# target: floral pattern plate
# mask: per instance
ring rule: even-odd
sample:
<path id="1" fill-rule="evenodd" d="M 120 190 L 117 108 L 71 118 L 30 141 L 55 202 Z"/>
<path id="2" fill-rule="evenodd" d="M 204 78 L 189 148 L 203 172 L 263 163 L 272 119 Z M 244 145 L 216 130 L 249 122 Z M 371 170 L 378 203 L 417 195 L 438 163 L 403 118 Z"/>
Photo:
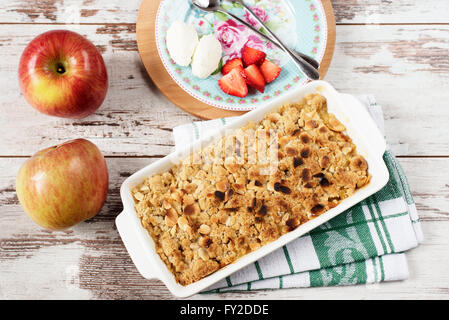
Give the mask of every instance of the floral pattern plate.
<path id="1" fill-rule="evenodd" d="M 193 97 L 212 106 L 228 110 L 245 111 L 254 109 L 271 99 L 281 95 L 288 91 L 294 86 L 305 84 L 308 80 L 289 58 L 285 53 L 244 26 L 237 23 L 224 14 L 203 12 L 193 7 L 188 0 L 163 0 L 160 4 L 156 19 L 156 45 L 163 64 L 170 75 L 179 86 Z M 282 67 L 282 71 L 279 77 L 273 82 L 267 85 L 263 94 L 251 89 L 245 99 L 227 95 L 217 85 L 222 73 L 218 72 L 206 79 L 199 79 L 192 74 L 190 66 L 186 67 L 179 66 L 170 58 L 166 44 L 166 33 L 169 27 L 175 20 L 182 20 L 196 28 L 200 36 L 213 33 L 222 44 L 223 52 L 222 65 L 228 60 L 240 55 L 241 48 L 246 44 L 251 47 L 267 52 L 267 58 Z M 309 55 L 321 62 L 325 53 L 327 40 L 327 25 L 325 13 L 321 1 L 317 0 L 248 0 L 245 1 L 268 26 L 290 47 Z M 222 1 L 222 7 L 243 18 L 258 29 L 263 30 L 262 26 L 256 21 L 237 3 Z"/>

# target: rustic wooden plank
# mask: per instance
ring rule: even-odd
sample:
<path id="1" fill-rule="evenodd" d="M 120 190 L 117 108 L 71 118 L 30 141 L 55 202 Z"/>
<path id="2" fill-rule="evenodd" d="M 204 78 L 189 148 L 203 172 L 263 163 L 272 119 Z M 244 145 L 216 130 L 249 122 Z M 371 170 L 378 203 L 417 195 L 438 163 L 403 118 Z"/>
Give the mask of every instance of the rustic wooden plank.
<path id="1" fill-rule="evenodd" d="M 371 24 L 390 23 L 399 24 L 422 23 L 449 23 L 449 17 L 441 13 L 449 11 L 449 3 L 444 0 L 431 0 L 427 1 L 411 0 L 396 0 L 392 1 L 374 0 L 366 0 L 362 1 L 352 0 L 332 0 L 337 23 L 364 24 Z"/>
<path id="2" fill-rule="evenodd" d="M 421 219 L 425 221 L 441 221 L 449 219 L 449 172 L 447 169 L 449 162 L 449 158 L 412 158 L 404 159 L 400 158 L 399 161 L 405 172 Z"/>
<path id="3" fill-rule="evenodd" d="M 122 209 L 119 193 L 119 186 L 127 176 L 155 160 L 146 158 L 107 158 L 110 175 L 110 184 L 109 193 L 105 207 L 96 217 L 69 230 L 61 232 L 52 232 L 41 229 L 28 218 L 18 203 L 15 193 L 15 176 L 25 158 L 0 158 L 0 206 L 2 210 L 0 217 L 0 298 L 16 299 L 23 298 L 91 298 L 114 299 L 171 299 L 171 295 L 160 281 L 145 281 L 138 273 L 131 261 L 115 228 L 114 219 Z M 330 289 L 290 290 L 269 292 L 215 295 L 210 298 L 226 297 L 231 299 L 256 297 L 263 298 L 303 298 L 320 294 L 329 298 L 341 293 L 348 297 L 381 297 L 382 292 L 388 296 L 411 294 L 410 297 L 434 297 L 440 294 L 447 295 L 449 291 L 441 289 L 449 284 L 449 279 L 441 269 L 445 267 L 449 261 L 447 250 L 440 250 L 449 244 L 447 229 L 449 225 L 449 195 L 448 174 L 446 169 L 449 165 L 449 159 L 400 159 L 411 184 L 424 229 L 426 240 L 422 247 L 412 251 L 408 254 L 412 272 L 410 280 L 396 284 L 383 284 L 376 287 L 359 287 L 339 289 L 337 292 Z M 439 274 L 439 282 L 434 281 L 434 274 Z M 191 298 L 205 298 L 197 295 Z"/>
<path id="4" fill-rule="evenodd" d="M 449 86 L 449 26 L 390 26 L 372 27 L 338 26 L 336 51 L 326 79 L 342 92 L 358 94 L 370 93 L 374 94 L 378 103 L 383 106 L 386 123 L 385 127 L 387 139 L 393 150 L 399 155 L 448 155 L 449 145 L 440 138 L 449 133 L 445 124 L 449 118 L 449 110 L 445 105 L 449 98 L 449 91 L 444 89 Z"/>
<path id="5" fill-rule="evenodd" d="M 47 30 L 61 27 L 50 25 L 15 25 L 13 35 L 9 25 L 0 25 L 0 58 L 2 62 L 0 71 L 0 155 L 27 156 L 47 146 L 78 137 L 88 138 L 98 145 L 106 155 L 160 156 L 169 153 L 173 143 L 171 130 L 174 126 L 191 121 L 193 118 L 173 105 L 160 93 L 146 74 L 136 50 L 135 25 L 87 25 L 66 27 L 87 36 L 94 42 L 103 53 L 110 77 L 110 88 L 105 103 L 95 114 L 85 119 L 76 121 L 54 118 L 40 114 L 28 105 L 21 95 L 18 87 L 16 71 L 21 51 L 33 37 Z M 449 98 L 449 91 L 443 89 L 449 87 L 449 26 L 382 26 L 376 29 L 369 26 L 338 26 L 336 51 L 327 78 L 340 91 L 358 94 L 373 93 L 385 109 L 387 137 L 397 155 L 449 155 L 448 128 L 449 109 L 445 106 Z"/>
<path id="6" fill-rule="evenodd" d="M 3 34 L 0 38 L 4 44 L 0 56 L 11 61 L 0 65 L 0 93 L 2 97 L 0 104 L 3 108 L 0 112 L 1 155 L 26 155 L 34 153 L 35 148 L 44 145 L 52 145 L 71 138 L 82 137 L 88 138 L 101 147 L 107 155 L 122 154 L 144 154 L 154 156 L 165 155 L 170 152 L 172 144 L 171 130 L 174 125 L 192 121 L 192 117 L 172 105 L 161 95 L 146 74 L 136 50 L 135 33 L 135 26 L 81 26 L 70 29 L 85 35 L 94 42 L 103 53 L 108 69 L 110 87 L 105 103 L 95 114 L 82 120 L 67 120 L 50 117 L 40 114 L 28 105 L 22 96 L 18 87 L 16 71 L 21 52 L 28 42 L 36 35 L 46 30 L 61 28 L 57 26 L 31 25 L 33 26 L 20 26 L 16 33 L 21 36 L 11 37 L 9 26 L 0 26 Z M 14 149 L 7 150 L 10 144 L 15 145 Z M 16 133 L 25 133 L 25 137 Z"/>
<path id="7" fill-rule="evenodd" d="M 42 0 L 38 1 L 24 0 L 9 0 L 0 2 L 0 23 L 110 23 L 135 23 L 140 1 L 136 0 L 129 1 L 115 0 Z M 446 0 L 431 0 L 427 1 L 413 0 L 397 0 L 393 1 L 371 0 L 358 1 L 354 0 L 332 0 L 337 23 L 354 23 L 358 24 L 373 23 L 449 23 L 448 17 L 441 13 L 448 12 L 449 5 Z"/>
<path id="8" fill-rule="evenodd" d="M 108 159 L 110 175 L 110 192 L 105 206 L 99 215 L 90 221 L 63 232 L 50 232 L 42 229 L 30 220 L 17 204 L 14 185 L 15 177 L 9 177 L 8 171 L 15 174 L 26 159 L 0 159 L 0 205 L 2 209 L 0 237 L 0 298 L 7 299 L 28 297 L 33 299 L 58 298 L 103 298 L 114 299 L 147 298 L 160 299 L 172 297 L 159 281 L 146 281 L 140 276 L 129 257 L 116 230 L 114 222 L 115 217 L 122 209 L 118 191 L 120 183 L 129 175 L 140 167 L 154 161 L 154 159 Z M 127 284 L 133 284 L 126 289 Z"/>
<path id="9" fill-rule="evenodd" d="M 127 1 L 117 0 L 41 0 L 37 1 L 29 0 L 11 0 L 3 1 L 0 5 L 0 23 L 68 23 L 72 24 L 85 23 L 135 23 L 139 4 L 138 0 Z"/>

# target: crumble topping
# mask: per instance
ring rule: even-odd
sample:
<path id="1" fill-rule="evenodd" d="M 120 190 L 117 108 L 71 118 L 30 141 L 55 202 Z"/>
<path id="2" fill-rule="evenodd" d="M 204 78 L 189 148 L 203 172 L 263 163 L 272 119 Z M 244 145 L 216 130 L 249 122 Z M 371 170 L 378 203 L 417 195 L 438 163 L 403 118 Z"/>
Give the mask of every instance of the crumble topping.
<path id="1" fill-rule="evenodd" d="M 328 113 L 325 97 L 312 93 L 299 102 L 282 106 L 275 112 L 268 113 L 259 123 L 249 122 L 245 127 L 225 136 L 199 151 L 193 153 L 183 161 L 166 172 L 149 177 L 143 183 L 132 190 L 137 215 L 155 243 L 157 253 L 180 284 L 187 285 L 197 281 L 285 234 L 334 207 L 370 181 L 367 162 L 357 151 L 349 136 L 343 132 L 347 129 L 334 115 Z M 274 149 L 276 153 L 276 162 L 271 157 Z"/>

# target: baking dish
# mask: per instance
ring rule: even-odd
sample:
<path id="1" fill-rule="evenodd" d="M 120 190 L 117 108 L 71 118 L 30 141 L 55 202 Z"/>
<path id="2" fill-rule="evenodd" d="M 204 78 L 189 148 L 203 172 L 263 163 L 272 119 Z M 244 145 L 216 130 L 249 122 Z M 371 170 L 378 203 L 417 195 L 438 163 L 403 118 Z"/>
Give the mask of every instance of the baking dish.
<path id="1" fill-rule="evenodd" d="M 117 229 L 135 265 L 144 278 L 161 280 L 174 295 L 180 297 L 187 297 L 203 290 L 222 279 L 312 230 L 381 189 L 388 182 L 389 176 L 387 168 L 383 160 L 383 155 L 386 148 L 385 140 L 367 111 L 359 101 L 351 96 L 338 93 L 329 83 L 322 81 L 314 81 L 304 86 L 293 89 L 289 94 L 274 100 L 266 105 L 244 115 L 218 130 L 214 137 L 206 137 L 182 149 L 178 150 L 138 171 L 123 182 L 120 192 L 123 204 L 123 211 L 116 219 Z M 154 242 L 148 233 L 142 226 L 134 208 L 134 202 L 131 192 L 132 188 L 142 183 L 144 179 L 150 176 L 167 170 L 184 158 L 191 152 L 197 150 L 218 138 L 228 130 L 243 127 L 249 120 L 258 121 L 263 118 L 266 113 L 273 111 L 283 104 L 295 102 L 312 93 L 319 93 L 327 99 L 328 111 L 336 116 L 347 128 L 347 133 L 352 139 L 357 148 L 358 153 L 366 158 L 372 178 L 368 185 L 358 190 L 351 196 L 345 199 L 336 207 L 305 223 L 274 241 L 248 254 L 229 265 L 194 283 L 184 286 L 177 283 L 173 275 L 162 261 L 156 251 Z"/>

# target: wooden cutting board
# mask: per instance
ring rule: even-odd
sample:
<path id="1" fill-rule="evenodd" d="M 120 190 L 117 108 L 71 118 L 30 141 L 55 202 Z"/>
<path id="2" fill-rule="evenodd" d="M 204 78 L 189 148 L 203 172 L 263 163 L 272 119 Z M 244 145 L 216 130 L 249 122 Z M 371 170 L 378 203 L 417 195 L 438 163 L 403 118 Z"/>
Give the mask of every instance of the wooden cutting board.
<path id="1" fill-rule="evenodd" d="M 157 11 L 161 0 L 142 0 L 140 5 L 137 22 L 136 31 L 138 50 L 143 63 L 149 75 L 156 86 L 170 101 L 183 110 L 201 119 L 211 119 L 241 115 L 247 111 L 242 112 L 226 110 L 210 106 L 194 98 L 177 85 L 166 70 L 159 56 L 156 44 L 155 33 L 155 23 Z M 336 28 L 332 5 L 330 0 L 321 0 L 325 11 L 328 28 L 327 43 L 325 53 L 319 71 L 322 79 L 323 79 L 329 67 L 335 46 Z"/>

